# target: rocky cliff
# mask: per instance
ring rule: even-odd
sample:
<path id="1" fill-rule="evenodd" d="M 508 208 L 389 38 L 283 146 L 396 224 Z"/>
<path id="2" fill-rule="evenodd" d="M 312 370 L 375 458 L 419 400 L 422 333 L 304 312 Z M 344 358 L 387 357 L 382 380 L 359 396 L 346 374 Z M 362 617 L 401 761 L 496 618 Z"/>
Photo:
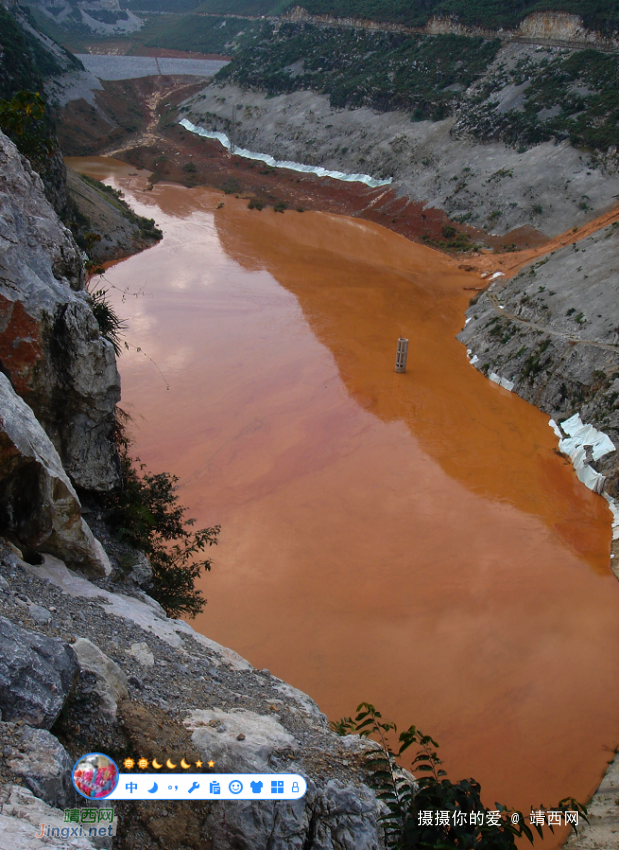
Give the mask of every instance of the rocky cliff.
<path id="1" fill-rule="evenodd" d="M 467 312 L 466 326 L 458 337 L 468 348 L 473 365 L 488 375 L 498 376 L 522 397 L 539 407 L 560 424 L 578 412 L 582 421 L 609 435 L 613 445 L 619 449 L 619 419 L 618 415 L 619 383 L 619 280 L 617 265 L 617 251 L 619 247 L 619 226 L 612 224 L 585 239 L 556 251 L 529 265 L 507 282 L 500 276 L 476 299 Z M 588 456 L 589 467 L 606 477 L 605 489 L 612 497 L 619 494 L 619 459 L 615 450 L 600 457 Z"/>
<path id="2" fill-rule="evenodd" d="M 120 383 L 112 345 L 102 338 L 85 290 L 81 253 L 68 230 L 63 226 L 45 197 L 41 181 L 7 138 L 0 138 L 0 188 L 1 192 L 0 249 L 0 367 L 14 389 L 30 406 L 60 455 L 64 468 L 75 486 L 89 490 L 107 490 L 120 482 L 114 442 L 115 407 L 120 397 Z"/>
<path id="3" fill-rule="evenodd" d="M 617 45 L 617 39 L 584 27 L 582 18 L 578 15 L 565 12 L 543 11 L 527 15 L 515 29 L 499 28 L 498 32 L 503 41 L 523 40 L 539 43 L 549 43 L 571 45 L 589 45 L 607 48 Z M 347 27 L 364 30 L 409 33 L 422 33 L 431 35 L 446 34 L 491 37 L 497 32 L 489 27 L 468 25 L 459 21 L 456 16 L 438 15 L 431 17 L 425 26 L 414 27 L 401 24 L 350 17 L 337 17 L 330 15 L 311 15 L 303 6 L 292 6 L 282 14 L 282 20 L 286 21 L 311 23 L 318 26 L 337 27 Z"/>

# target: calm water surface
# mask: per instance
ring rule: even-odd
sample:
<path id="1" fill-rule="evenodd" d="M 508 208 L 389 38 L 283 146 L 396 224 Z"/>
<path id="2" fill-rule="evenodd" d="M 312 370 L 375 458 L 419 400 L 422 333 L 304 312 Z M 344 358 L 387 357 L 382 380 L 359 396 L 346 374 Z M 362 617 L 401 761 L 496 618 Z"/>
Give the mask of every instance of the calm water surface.
<path id="1" fill-rule="evenodd" d="M 584 799 L 593 792 L 619 738 L 619 585 L 609 572 L 610 515 L 605 502 L 578 482 L 569 463 L 555 454 L 556 440 L 543 413 L 489 382 L 468 364 L 464 347 L 453 338 L 463 324 L 472 279 L 442 256 L 369 223 L 317 213 L 249 211 L 244 201 L 203 190 L 161 184 L 146 193 L 144 179 L 111 160 L 82 160 L 79 166 L 125 190 L 134 208 L 157 221 L 166 234 L 162 244 L 107 271 L 119 312 L 128 319 L 127 340 L 135 347 L 120 358 L 124 406 L 133 416 L 137 452 L 153 471 L 170 470 L 182 479 L 180 496 L 200 525 L 223 525 L 212 572 L 203 579 L 208 604 L 196 628 L 312 695 L 331 719 L 352 713 L 360 700 L 371 701 L 403 728 L 413 722 L 438 739 L 452 779 L 473 775 L 481 782 L 488 804 L 497 800 L 525 809 L 572 795 Z M 410 338 L 408 373 L 396 376 L 393 369 L 397 337 Z"/>

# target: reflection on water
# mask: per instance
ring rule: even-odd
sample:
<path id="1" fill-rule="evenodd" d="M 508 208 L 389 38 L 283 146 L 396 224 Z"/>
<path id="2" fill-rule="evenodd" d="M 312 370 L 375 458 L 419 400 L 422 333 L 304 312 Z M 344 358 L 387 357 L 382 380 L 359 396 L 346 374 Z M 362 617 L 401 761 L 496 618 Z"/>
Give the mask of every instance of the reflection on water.
<path id="1" fill-rule="evenodd" d="M 211 193 L 159 185 L 149 193 L 120 166 L 115 184 L 134 188 L 137 211 L 155 217 L 166 235 L 162 244 L 111 269 L 107 277 L 118 290 L 143 288 L 144 296 L 117 302 L 120 313 L 129 317 L 129 341 L 143 349 L 122 355 L 123 405 L 134 416 L 138 454 L 154 470 L 168 469 L 182 478 L 181 498 L 201 525 L 224 525 L 212 572 L 203 581 L 209 602 L 197 628 L 311 694 L 331 718 L 351 714 L 360 700 L 371 701 L 401 726 L 414 722 L 437 738 L 452 777 L 476 776 L 490 803 L 499 800 L 527 809 L 572 794 L 583 799 L 594 790 L 619 735 L 615 706 L 619 691 L 619 587 L 608 571 L 610 521 L 606 503 L 579 484 L 570 466 L 553 452 L 557 443 L 542 413 L 477 374 L 454 337 L 462 324 L 470 279 L 444 258 L 369 223 L 314 213 L 249 211 L 243 201 Z M 408 373 L 393 373 L 397 337 L 410 338 Z M 144 351 L 166 375 L 169 391 Z"/>

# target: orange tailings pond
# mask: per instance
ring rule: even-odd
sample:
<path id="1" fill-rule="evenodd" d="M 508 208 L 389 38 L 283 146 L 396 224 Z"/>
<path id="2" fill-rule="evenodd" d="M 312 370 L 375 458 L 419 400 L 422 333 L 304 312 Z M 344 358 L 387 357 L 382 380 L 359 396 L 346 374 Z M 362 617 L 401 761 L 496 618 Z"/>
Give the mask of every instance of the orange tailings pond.
<path id="1" fill-rule="evenodd" d="M 474 281 L 450 259 L 371 223 L 326 214 L 248 210 L 247 201 L 202 189 L 160 184 L 145 192 L 146 179 L 114 160 L 90 159 L 70 163 L 121 188 L 138 213 L 155 218 L 166 235 L 160 244 L 111 268 L 106 274 L 131 347 L 120 359 L 124 407 L 134 419 L 135 451 L 152 471 L 171 471 L 181 478 L 180 498 L 201 526 L 221 523 L 220 546 L 209 551 L 215 566 L 202 582 L 209 604 L 194 623 L 197 629 L 310 694 L 332 720 L 353 713 L 359 701 L 371 701 L 401 728 L 413 723 L 436 738 L 450 778 L 476 777 L 490 806 L 497 800 L 526 810 L 572 795 L 583 801 L 595 790 L 619 740 L 619 584 L 609 571 L 611 516 L 605 501 L 585 488 L 561 455 L 546 415 L 476 372 L 457 339 Z M 407 374 L 393 372 L 399 336 L 410 338 Z"/>

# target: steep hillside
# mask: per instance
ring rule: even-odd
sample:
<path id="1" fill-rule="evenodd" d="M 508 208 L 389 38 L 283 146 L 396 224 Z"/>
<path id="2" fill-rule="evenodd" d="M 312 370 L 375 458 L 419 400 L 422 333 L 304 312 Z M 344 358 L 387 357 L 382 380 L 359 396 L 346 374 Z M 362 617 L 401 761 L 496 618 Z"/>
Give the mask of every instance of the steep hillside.
<path id="1" fill-rule="evenodd" d="M 619 144 L 619 93 L 615 84 L 619 71 L 619 55 L 594 50 L 537 49 L 518 51 L 516 46 L 496 39 L 448 34 L 430 36 L 368 31 L 346 27 L 330 28 L 302 24 L 265 24 L 258 39 L 238 51 L 230 64 L 217 77 L 271 95 L 307 90 L 328 94 L 332 107 L 368 106 L 378 111 L 407 110 L 414 121 L 459 116 L 455 134 L 468 134 L 483 142 L 500 139 L 516 147 L 527 147 L 551 139 L 558 141 L 569 139 L 574 146 L 605 152 Z"/>
<path id="2" fill-rule="evenodd" d="M 608 434 L 615 445 L 619 447 L 619 260 L 619 221 L 587 238 L 564 247 L 529 265 L 506 283 L 499 277 L 467 310 L 467 324 L 458 338 L 468 347 L 473 364 L 488 376 L 492 373 L 513 385 L 514 391 L 549 414 L 558 423 L 578 413 L 583 421 Z M 606 490 L 614 496 L 619 495 L 619 462 L 616 451 L 591 461 L 594 469 L 607 477 Z"/>
<path id="3" fill-rule="evenodd" d="M 40 32 L 26 9 L 12 5 L 11 10 L 0 4 L 0 98 L 9 98 L 18 90 L 42 91 L 46 80 L 55 75 L 82 68 L 81 63 L 71 54 Z"/>
<path id="4" fill-rule="evenodd" d="M 301 6 L 313 15 L 327 15 L 339 18 L 353 18 L 402 24 L 409 26 L 425 26 L 433 17 L 448 17 L 463 25 L 497 30 L 501 28 L 510 29 L 516 28 L 528 15 L 538 12 L 565 12 L 581 16 L 586 27 L 609 33 L 619 29 L 619 9 L 613 0 L 541 0 L 443 0 L 345 0 L 304 0 L 291 5 Z"/>
<path id="5" fill-rule="evenodd" d="M 160 235 L 151 222 L 137 217 L 117 199 L 88 186 L 75 175 L 67 182 L 67 175 L 57 137 L 55 123 L 55 104 L 69 89 L 92 96 L 92 89 L 101 85 L 86 73 L 78 59 L 39 30 L 28 11 L 16 6 L 6 8 L 0 5 L 0 105 L 3 111 L 0 117 L 0 125 L 8 134 L 42 178 L 48 199 L 65 224 L 71 228 L 82 249 L 88 248 L 86 234 L 95 234 L 99 239 L 94 246 L 93 256 L 98 261 L 113 259 L 141 250 L 157 241 Z M 36 120 L 29 119 L 26 110 L 32 108 L 11 100 L 22 91 L 41 94 L 47 97 L 43 114 Z"/>

